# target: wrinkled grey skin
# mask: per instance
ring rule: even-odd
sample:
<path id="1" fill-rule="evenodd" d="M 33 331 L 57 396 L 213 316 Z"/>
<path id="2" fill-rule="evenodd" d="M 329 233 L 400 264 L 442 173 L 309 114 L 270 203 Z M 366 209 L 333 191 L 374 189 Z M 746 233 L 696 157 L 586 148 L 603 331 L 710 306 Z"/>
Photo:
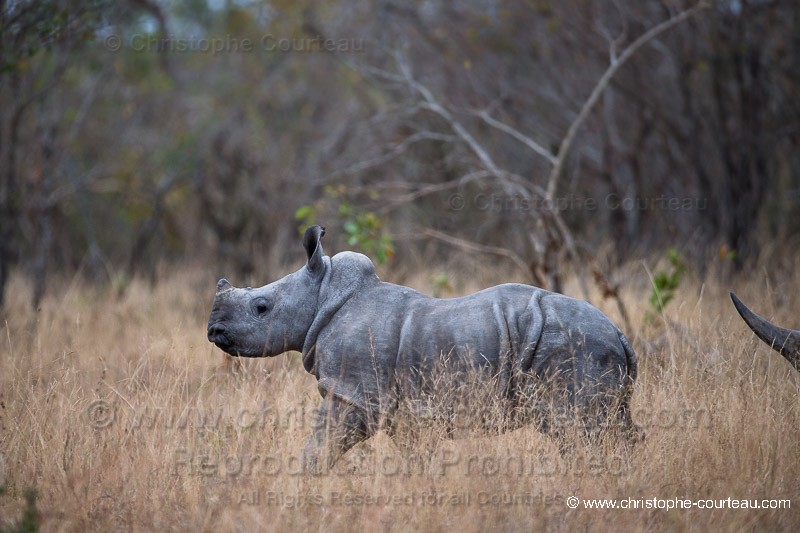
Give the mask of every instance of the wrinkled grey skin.
<path id="1" fill-rule="evenodd" d="M 730 296 L 738 312 L 753 332 L 763 341 L 776 351 L 782 354 L 793 366 L 796 370 L 800 371 L 800 330 L 791 330 L 779 327 L 753 312 L 745 305 L 741 301 L 732 291 Z"/>
<path id="2" fill-rule="evenodd" d="M 603 314 L 589 303 L 521 284 L 502 284 L 462 298 L 435 299 L 410 288 L 380 281 L 371 262 L 365 255 L 348 251 L 325 257 L 320 241 L 325 229 L 312 225 L 302 239 L 309 259 L 303 268 L 262 288 L 235 288 L 222 278 L 219 283 L 208 325 L 208 339 L 230 355 L 246 357 L 274 356 L 289 350 L 301 351 L 304 368 L 317 377 L 319 391 L 324 399 L 318 414 L 318 422 L 305 450 L 306 466 L 313 470 L 332 465 L 349 448 L 384 426 L 392 430 L 392 418 L 401 404 L 424 394 L 426 378 L 445 366 L 450 372 L 475 371 L 497 385 L 494 389 L 516 417 L 514 426 L 535 421 L 541 430 L 548 430 L 547 416 L 553 416 L 553 400 L 522 406 L 526 391 L 544 389 L 560 392 L 557 401 L 564 411 L 581 408 L 587 428 L 601 426 L 605 420 L 614 420 L 633 438 L 637 431 L 631 420 L 628 406 L 638 360 L 623 333 Z"/>

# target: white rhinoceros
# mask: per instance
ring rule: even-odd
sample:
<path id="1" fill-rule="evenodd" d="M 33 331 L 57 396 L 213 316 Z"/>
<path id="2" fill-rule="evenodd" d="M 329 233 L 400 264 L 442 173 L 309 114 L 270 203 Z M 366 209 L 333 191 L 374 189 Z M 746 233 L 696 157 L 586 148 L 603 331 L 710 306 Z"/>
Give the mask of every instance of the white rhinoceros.
<path id="1" fill-rule="evenodd" d="M 323 455 L 329 467 L 349 448 L 383 428 L 391 430 L 399 405 L 420 400 L 430 388 L 426 376 L 441 375 L 442 368 L 453 373 L 455 382 L 469 375 L 489 381 L 495 398 L 487 398 L 487 403 L 506 405 L 511 423 L 504 428 L 534 422 L 544 431 L 561 434 L 556 414 L 578 422 L 589 432 L 612 424 L 634 440 L 640 435 L 630 417 L 629 401 L 637 371 L 637 357 L 622 332 L 603 313 L 587 302 L 522 284 L 503 284 L 460 298 L 436 299 L 406 287 L 380 281 L 369 257 L 348 251 L 325 257 L 321 243 L 325 228 L 312 225 L 302 240 L 308 256 L 307 265 L 279 280 L 259 288 L 234 288 L 225 278 L 219 281 L 208 325 L 208 339 L 230 355 L 246 357 L 274 356 L 292 350 L 301 352 L 304 369 L 317 377 L 319 392 L 324 399 L 318 413 L 318 421 L 305 449 L 305 464 L 314 471 L 323 467 Z"/>

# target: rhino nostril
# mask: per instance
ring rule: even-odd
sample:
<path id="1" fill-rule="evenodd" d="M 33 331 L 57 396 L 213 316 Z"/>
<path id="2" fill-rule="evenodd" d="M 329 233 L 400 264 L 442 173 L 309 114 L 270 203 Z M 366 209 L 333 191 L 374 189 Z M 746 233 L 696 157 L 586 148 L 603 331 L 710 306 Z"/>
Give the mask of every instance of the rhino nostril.
<path id="1" fill-rule="evenodd" d="M 222 324 L 217 323 L 209 326 L 208 331 L 208 336 L 210 340 L 221 335 L 226 331 L 226 327 Z"/>

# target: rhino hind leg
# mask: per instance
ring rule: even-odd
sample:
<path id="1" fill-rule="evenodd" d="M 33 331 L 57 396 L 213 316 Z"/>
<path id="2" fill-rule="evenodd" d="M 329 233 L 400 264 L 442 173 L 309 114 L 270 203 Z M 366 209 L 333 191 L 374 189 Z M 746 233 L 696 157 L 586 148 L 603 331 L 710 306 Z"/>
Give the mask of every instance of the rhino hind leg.
<path id="1" fill-rule="evenodd" d="M 631 414 L 630 403 L 631 387 L 625 386 L 620 394 L 607 393 L 594 398 L 590 407 L 584 411 L 584 430 L 587 441 L 591 443 L 601 443 L 620 444 L 631 447 L 645 440 L 645 433 L 642 428 L 635 424 Z"/>
<path id="2" fill-rule="evenodd" d="M 373 434 L 375 429 L 365 411 L 332 395 L 328 395 L 319 408 L 313 432 L 306 444 L 303 457 L 304 465 L 307 473 L 314 474 L 319 474 L 333 467 L 340 457 L 357 444 L 367 439 Z"/>
<path id="3" fill-rule="evenodd" d="M 545 426 L 545 433 L 555 442 L 562 457 L 570 457 L 581 449 L 604 449 L 622 447 L 627 451 L 644 440 L 644 432 L 633 423 L 628 405 L 618 397 L 608 396 L 604 397 L 596 397 L 587 403 L 568 404 L 556 407 L 557 414 L 548 419 L 554 421 Z"/>
<path id="4" fill-rule="evenodd" d="M 622 440 L 631 446 L 644 442 L 646 438 L 646 433 L 642 427 L 634 423 L 631 414 L 629 402 L 626 402 L 621 405 L 618 412 L 619 418 L 619 424 L 618 429 Z"/>
<path id="5" fill-rule="evenodd" d="M 631 412 L 630 403 L 633 390 L 633 381 L 623 378 L 621 382 L 610 374 L 616 374 L 611 371 L 606 375 L 612 379 L 600 379 L 601 386 L 592 390 L 581 400 L 584 431 L 588 442 L 599 442 L 622 443 L 628 445 L 634 445 L 644 440 L 644 431 L 634 423 Z"/>
<path id="6" fill-rule="evenodd" d="M 562 453 L 567 455 L 579 444 L 623 443 L 632 445 L 643 440 L 645 434 L 633 421 L 629 402 L 633 391 L 633 381 L 619 374 L 618 370 L 610 370 L 597 377 L 588 377 L 587 373 L 573 367 L 545 376 L 538 376 L 539 383 L 532 387 L 526 395 L 528 399 L 525 410 L 538 430 L 554 439 Z"/>

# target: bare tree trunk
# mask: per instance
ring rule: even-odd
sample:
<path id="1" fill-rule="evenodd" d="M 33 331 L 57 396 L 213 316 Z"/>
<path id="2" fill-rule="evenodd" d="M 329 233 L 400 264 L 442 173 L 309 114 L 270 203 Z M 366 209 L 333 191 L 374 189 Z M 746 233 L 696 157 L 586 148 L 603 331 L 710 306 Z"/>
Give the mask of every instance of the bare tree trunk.
<path id="1" fill-rule="evenodd" d="M 153 208 L 149 216 L 141 226 L 138 231 L 130 252 L 127 268 L 128 276 L 133 276 L 141 266 L 143 257 L 149 244 L 158 231 L 159 226 L 162 218 L 164 200 L 168 193 L 178 184 L 179 180 L 175 176 L 171 176 L 164 179 L 157 187 L 154 196 Z M 152 284 L 156 282 L 156 276 L 155 261 L 149 261 L 147 275 Z"/>
<path id="2" fill-rule="evenodd" d="M 3 188 L 0 197 L 0 310 L 4 309 L 5 297 L 5 289 L 9 280 L 11 267 L 18 260 L 17 237 L 17 223 L 19 212 L 18 205 L 20 193 L 17 177 L 16 158 L 21 120 L 30 99 L 18 105 L 12 112 L 8 128 L 8 143 L 4 146 L 5 152 L 5 168 Z M 17 77 L 12 77 L 9 85 L 11 93 L 11 101 L 17 101 L 16 97 L 20 91 Z"/>
<path id="3" fill-rule="evenodd" d="M 48 265 L 52 244 L 52 221 L 54 206 L 49 199 L 53 189 L 54 175 L 54 156 L 55 128 L 49 124 L 42 133 L 41 162 L 37 171 L 39 175 L 34 177 L 34 190 L 32 196 L 32 202 L 36 232 L 34 247 L 34 258 L 32 267 L 33 289 L 32 306 L 34 310 L 38 311 L 45 293 L 48 270 Z"/>
<path id="4" fill-rule="evenodd" d="M 723 209 L 728 215 L 723 226 L 725 240 L 738 252 L 735 258 L 735 265 L 739 270 L 742 266 L 742 258 L 747 256 L 752 247 L 752 236 L 764 191 L 769 187 L 770 177 L 766 168 L 766 160 L 762 148 L 762 111 L 759 107 L 761 101 L 760 51 L 748 41 L 746 13 L 736 16 L 725 17 L 719 24 L 714 41 L 716 50 L 712 64 L 714 75 L 712 85 L 715 102 L 722 160 L 727 173 Z M 736 82 L 726 85 L 723 76 Z"/>
<path id="5" fill-rule="evenodd" d="M 81 174 L 72 178 L 77 180 L 77 185 L 75 190 L 75 194 L 78 207 L 88 248 L 87 255 L 85 261 L 88 265 L 89 271 L 94 281 L 99 284 L 106 280 L 105 267 L 106 260 L 98 241 L 95 219 L 90 200 L 90 195 L 85 176 Z"/>

